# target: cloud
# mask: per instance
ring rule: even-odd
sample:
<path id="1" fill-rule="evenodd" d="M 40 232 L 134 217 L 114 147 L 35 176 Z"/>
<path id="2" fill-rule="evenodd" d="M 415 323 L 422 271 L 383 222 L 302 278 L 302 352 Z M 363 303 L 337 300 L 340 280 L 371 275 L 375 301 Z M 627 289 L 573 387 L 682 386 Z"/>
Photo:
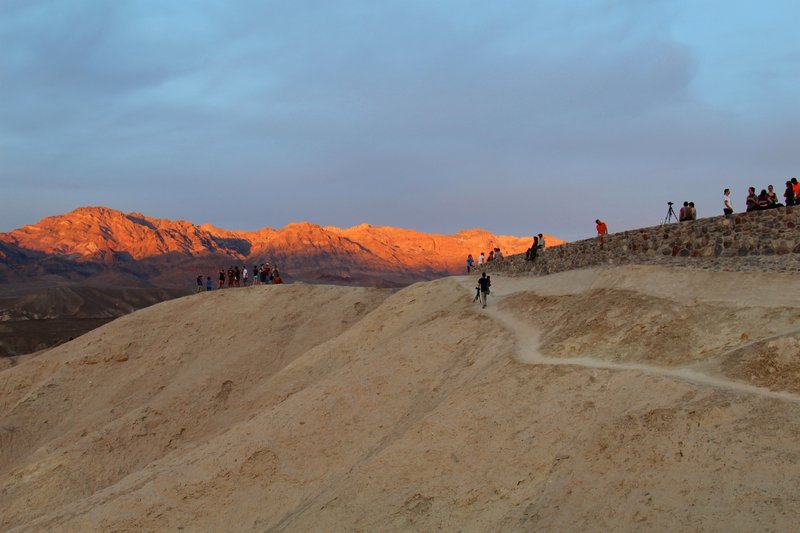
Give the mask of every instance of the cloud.
<path id="1" fill-rule="evenodd" d="M 37 217 L 91 203 L 245 229 L 306 219 L 325 224 L 347 225 L 367 221 L 443 232 L 481 225 L 503 233 L 528 233 L 534 228 L 571 239 L 585 234 L 599 215 L 618 229 L 652 222 L 665 201 L 686 193 L 711 212 L 723 182 L 735 190 L 756 175 L 781 175 L 791 168 L 797 131 L 784 61 L 793 62 L 790 45 L 767 64 L 753 60 L 749 65 L 772 89 L 773 101 L 758 92 L 759 84 L 727 71 L 729 87 L 714 91 L 707 56 L 719 57 L 719 47 L 703 38 L 704 11 L 691 2 L 600 0 L 527 2 L 315 1 L 290 2 L 224 1 L 7 2 L 0 9 L 0 79 L 0 179 L 37 188 Z M 30 221 L 30 213 L 4 211 L 0 224 L 5 229 Z M 56 185 L 64 182 L 93 194 L 58 194 Z M 731 29 L 746 23 L 727 15 L 723 22 Z"/>

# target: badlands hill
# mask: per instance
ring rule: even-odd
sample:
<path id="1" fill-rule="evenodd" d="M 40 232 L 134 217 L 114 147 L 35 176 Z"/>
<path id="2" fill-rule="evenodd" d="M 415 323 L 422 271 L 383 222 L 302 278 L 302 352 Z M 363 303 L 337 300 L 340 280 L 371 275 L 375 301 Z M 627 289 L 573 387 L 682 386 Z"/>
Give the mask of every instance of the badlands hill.
<path id="1" fill-rule="evenodd" d="M 268 262 L 278 265 L 290 279 L 361 285 L 397 286 L 463 272 L 466 256 L 499 247 L 508 254 L 524 252 L 530 244 L 530 237 L 497 236 L 479 229 L 465 230 L 453 235 L 426 234 L 412 230 L 364 224 L 350 228 L 323 227 L 306 222 L 291 224 L 282 229 L 263 228 L 257 231 L 233 231 L 182 221 L 152 218 L 139 213 L 126 213 L 103 207 L 83 207 L 66 214 L 46 218 L 36 223 L 0 235 L 0 283 L 18 283 L 28 281 L 57 283 L 66 281 L 112 286 L 187 287 L 198 274 L 213 274 L 221 267 Z M 564 242 L 551 237 L 550 244 Z"/>
<path id="2" fill-rule="evenodd" d="M 396 290 L 298 284 L 206 293 L 172 300 L 129 314 L 64 345 L 32 355 L 0 360 L 0 510 L 0 531 L 108 531 L 199 530 L 256 531 L 446 530 L 450 531 L 793 530 L 800 519 L 800 383 L 798 278 L 787 274 L 719 273 L 630 266 L 574 271 L 540 277 L 504 278 L 495 274 L 488 308 L 472 304 L 474 278 L 448 278 Z"/>

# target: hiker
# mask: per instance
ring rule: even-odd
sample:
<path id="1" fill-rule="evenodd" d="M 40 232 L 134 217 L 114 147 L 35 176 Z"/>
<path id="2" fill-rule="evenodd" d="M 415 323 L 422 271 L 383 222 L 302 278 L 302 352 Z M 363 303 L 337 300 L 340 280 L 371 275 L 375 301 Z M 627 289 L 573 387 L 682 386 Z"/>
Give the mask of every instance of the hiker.
<path id="1" fill-rule="evenodd" d="M 795 201 L 795 205 L 797 205 L 800 200 L 800 184 L 797 179 L 794 177 L 789 181 L 791 181 L 793 189 Z"/>
<path id="2" fill-rule="evenodd" d="M 489 255 L 487 261 L 487 263 L 492 263 L 494 260 L 495 259 L 494 250 L 490 250 Z"/>
<path id="3" fill-rule="evenodd" d="M 260 273 L 259 271 L 260 276 L 260 280 L 261 284 L 266 284 L 268 283 L 268 279 L 266 270 L 263 264 L 260 267 Z"/>
<path id="4" fill-rule="evenodd" d="M 225 278 L 225 272 L 223 268 L 219 268 L 219 278 L 218 276 L 219 283 L 219 289 L 223 289 L 224 288 Z"/>
<path id="5" fill-rule="evenodd" d="M 469 253 L 466 262 L 467 267 L 467 271 L 468 275 L 470 273 L 473 266 L 474 262 L 473 256 Z"/>
<path id="6" fill-rule="evenodd" d="M 729 215 L 733 214 L 733 210 L 730 195 L 730 189 L 726 188 L 724 190 L 723 207 L 723 211 L 724 215 Z"/>
<path id="7" fill-rule="evenodd" d="M 539 251 L 543 252 L 545 248 L 546 244 L 545 243 L 545 239 L 542 233 L 538 233 L 538 247 Z"/>
<path id="8" fill-rule="evenodd" d="M 259 273 L 258 265 L 254 265 L 253 268 L 253 286 L 259 285 L 260 278 Z"/>
<path id="9" fill-rule="evenodd" d="M 234 275 L 235 287 L 240 287 L 241 273 L 237 264 L 234 271 Z"/>
<path id="10" fill-rule="evenodd" d="M 209 276 L 208 275 L 206 282 L 206 291 L 212 291 L 213 289 L 213 282 L 211 277 Z"/>
<path id="11" fill-rule="evenodd" d="M 484 271 L 478 281 L 478 287 L 480 291 L 480 297 L 482 305 L 482 308 L 485 308 L 487 304 L 487 295 L 489 294 L 491 285 L 490 278 L 487 277 Z"/>
<path id="12" fill-rule="evenodd" d="M 500 261 L 503 259 L 503 255 L 500 248 L 498 247 L 496 248 L 495 249 L 495 259 L 499 261 Z"/>
<path id="13" fill-rule="evenodd" d="M 481 252 L 478 259 L 478 267 L 483 267 L 485 261 L 485 257 L 483 252 Z"/>
<path id="14" fill-rule="evenodd" d="M 234 286 L 234 271 L 232 265 L 228 270 L 227 272 L 228 282 L 227 286 L 230 288 Z"/>
<path id="15" fill-rule="evenodd" d="M 248 278 L 248 271 L 245 264 L 244 266 L 243 264 L 241 276 L 242 276 L 242 286 L 247 286 Z"/>
<path id="16" fill-rule="evenodd" d="M 196 279 L 196 293 L 202 292 L 203 290 L 203 279 L 202 275 L 198 275 Z"/>
<path id="17" fill-rule="evenodd" d="M 697 215 L 696 213 L 696 209 L 694 204 L 695 203 L 690 201 L 688 206 L 687 217 L 687 221 L 692 221 L 696 220 Z"/>
<path id="18" fill-rule="evenodd" d="M 608 234 L 608 229 L 606 223 L 600 219 L 596 219 L 596 229 L 598 236 L 598 240 L 602 249 L 604 242 L 604 236 Z"/>

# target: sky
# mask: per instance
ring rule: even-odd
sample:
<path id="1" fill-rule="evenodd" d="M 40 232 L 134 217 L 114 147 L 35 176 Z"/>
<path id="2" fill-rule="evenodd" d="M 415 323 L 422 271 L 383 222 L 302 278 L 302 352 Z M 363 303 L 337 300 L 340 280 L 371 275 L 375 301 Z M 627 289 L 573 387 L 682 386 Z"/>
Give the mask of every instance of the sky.
<path id="1" fill-rule="evenodd" d="M 611 232 L 663 223 L 668 201 L 694 200 L 700 217 L 721 214 L 723 188 L 731 188 L 736 209 L 743 209 L 747 186 L 777 188 L 800 172 L 800 3 L 795 0 L 492 0 L 283 0 L 0 0 L 0 232 L 91 204 L 238 230 L 281 227 L 296 220 L 343 227 L 366 223 L 445 233 L 478 227 L 506 236 L 545 233 L 570 240 L 592 236 L 596 217 L 606 221 Z"/>

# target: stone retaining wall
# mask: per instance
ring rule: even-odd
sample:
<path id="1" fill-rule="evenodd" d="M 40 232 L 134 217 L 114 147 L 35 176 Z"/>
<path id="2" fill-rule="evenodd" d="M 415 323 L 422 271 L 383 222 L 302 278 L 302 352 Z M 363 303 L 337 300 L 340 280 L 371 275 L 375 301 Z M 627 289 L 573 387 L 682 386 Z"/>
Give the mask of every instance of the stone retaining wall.
<path id="1" fill-rule="evenodd" d="M 692 221 L 644 228 L 606 235 L 602 247 L 596 237 L 549 248 L 540 253 L 534 261 L 526 261 L 523 254 L 508 257 L 488 266 L 488 270 L 508 274 L 528 274 L 541 275 L 594 266 L 632 264 L 662 264 L 714 270 L 757 271 L 800 271 L 800 206 L 708 218 Z"/>

